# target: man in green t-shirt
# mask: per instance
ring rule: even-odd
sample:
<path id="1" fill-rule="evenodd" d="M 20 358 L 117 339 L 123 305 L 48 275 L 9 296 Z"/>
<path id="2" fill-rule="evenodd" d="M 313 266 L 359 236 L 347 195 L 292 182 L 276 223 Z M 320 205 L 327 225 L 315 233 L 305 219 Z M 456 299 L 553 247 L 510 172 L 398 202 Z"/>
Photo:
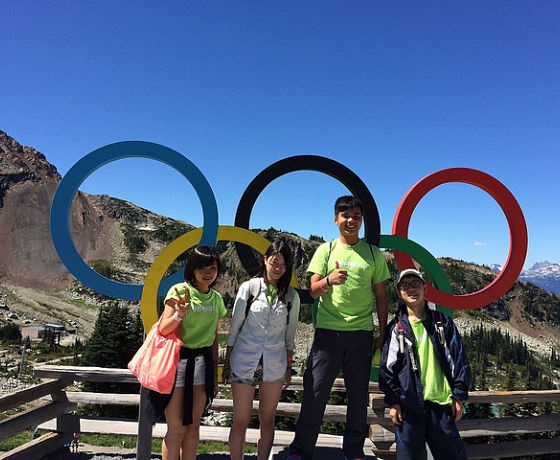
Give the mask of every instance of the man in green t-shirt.
<path id="1" fill-rule="evenodd" d="M 311 275 L 310 293 L 313 298 L 319 298 L 315 324 L 315 335 L 304 379 L 304 393 L 294 439 L 290 447 L 290 459 L 311 459 L 319 432 L 326 404 L 336 377 L 342 368 L 347 394 L 347 414 L 343 442 L 343 449 L 346 459 L 360 459 L 364 457 L 363 446 L 367 431 L 368 392 L 374 329 L 373 316 L 375 302 L 379 326 L 375 346 L 381 348 L 384 338 L 388 313 L 388 302 L 385 282 L 390 276 L 385 259 L 380 250 L 359 237 L 359 233 L 362 223 L 362 203 L 354 196 L 344 196 L 336 199 L 334 221 L 339 230 L 340 237 L 318 247 L 307 269 Z"/>

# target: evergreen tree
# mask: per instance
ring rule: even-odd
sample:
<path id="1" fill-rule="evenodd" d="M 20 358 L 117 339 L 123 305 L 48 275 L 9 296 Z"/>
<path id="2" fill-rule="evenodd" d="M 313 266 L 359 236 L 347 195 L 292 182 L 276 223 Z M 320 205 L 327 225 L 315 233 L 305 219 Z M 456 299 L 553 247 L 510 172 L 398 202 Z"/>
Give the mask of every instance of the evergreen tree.
<path id="1" fill-rule="evenodd" d="M 15 344 L 21 343 L 22 339 L 21 331 L 18 325 L 10 322 L 0 324 L 0 342 Z"/>
<path id="2" fill-rule="evenodd" d="M 47 328 L 43 332 L 42 339 L 39 348 L 43 353 L 55 353 L 61 351 L 60 340 L 60 334 L 51 329 Z"/>
<path id="3" fill-rule="evenodd" d="M 73 353 L 73 358 L 72 365 L 74 366 L 78 366 L 80 362 L 80 356 L 82 352 L 83 348 L 83 345 L 79 337 L 76 337 L 74 342 L 72 346 Z"/>
<path id="4" fill-rule="evenodd" d="M 90 366 L 97 366 L 113 368 L 126 368 L 128 363 L 138 348 L 142 340 L 139 329 L 142 330 L 139 314 L 133 318 L 126 306 L 121 306 L 116 300 L 100 310 L 92 335 L 84 347 L 83 358 L 83 365 Z"/>
<path id="5" fill-rule="evenodd" d="M 84 347 L 81 365 L 114 368 L 126 368 L 128 363 L 143 341 L 143 329 L 139 312 L 132 316 L 127 307 L 116 301 L 100 309 L 92 335 Z M 83 386 L 84 390 L 89 391 L 111 393 L 137 393 L 140 385 L 106 382 L 84 382 Z M 118 416 L 135 417 L 138 409 L 134 408 L 103 406 L 88 408 L 89 413 L 106 416 Z"/>

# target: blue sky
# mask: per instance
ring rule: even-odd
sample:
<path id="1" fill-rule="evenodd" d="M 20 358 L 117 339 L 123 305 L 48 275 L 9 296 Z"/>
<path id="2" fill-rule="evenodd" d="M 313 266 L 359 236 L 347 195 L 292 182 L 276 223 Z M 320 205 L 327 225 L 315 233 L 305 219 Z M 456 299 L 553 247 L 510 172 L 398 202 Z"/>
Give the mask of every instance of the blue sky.
<path id="1" fill-rule="evenodd" d="M 382 234 L 390 234 L 394 215 L 401 199 L 415 183 L 433 172 L 452 167 L 471 167 L 495 177 L 512 192 L 524 212 L 530 238 L 525 267 L 544 260 L 560 262 L 558 186 L 560 142 L 560 3 L 556 1 L 389 2 L 371 1 L 208 1 L 136 2 L 0 1 L 2 20 L 0 55 L 2 106 L 0 128 L 21 143 L 39 149 L 63 176 L 84 155 L 107 144 L 129 140 L 152 141 L 181 152 L 203 172 L 215 192 L 221 225 L 232 225 L 240 197 L 251 180 L 270 164 L 289 156 L 311 154 L 332 158 L 355 172 L 369 188 L 379 209 Z M 501 208 L 486 192 L 468 184 L 452 183 L 436 187 L 421 200 L 412 217 L 408 236 L 438 257 L 447 256 L 483 264 L 504 264 L 509 251 L 509 229 Z M 202 209 L 194 188 L 172 168 L 151 160 L 129 158 L 106 165 L 91 174 L 80 187 L 86 192 L 113 195 L 168 216 L 201 226 Z M 335 179 L 316 172 L 295 172 L 276 179 L 262 192 L 253 209 L 251 227 L 283 229 L 304 236 L 336 237 L 332 206 L 337 196 L 348 193 Z"/>

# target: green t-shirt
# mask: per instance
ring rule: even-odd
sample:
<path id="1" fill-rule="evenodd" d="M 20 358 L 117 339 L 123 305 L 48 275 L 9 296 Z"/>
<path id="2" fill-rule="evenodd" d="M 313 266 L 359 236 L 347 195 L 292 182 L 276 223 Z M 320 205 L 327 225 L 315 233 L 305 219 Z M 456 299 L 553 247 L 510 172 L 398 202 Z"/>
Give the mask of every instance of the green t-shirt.
<path id="1" fill-rule="evenodd" d="M 442 370 L 435 353 L 433 345 L 421 320 L 416 321 L 410 321 L 411 327 L 416 339 L 421 375 L 421 380 L 423 392 L 423 397 L 425 401 L 432 401 L 441 404 L 451 404 L 452 398 L 452 394 L 450 386 Z"/>
<path id="2" fill-rule="evenodd" d="M 267 286 L 267 290 L 266 294 L 267 300 L 269 304 L 272 304 L 273 299 L 276 297 L 277 291 L 277 286 L 272 284 L 268 284 Z"/>
<path id="3" fill-rule="evenodd" d="M 385 281 L 391 277 L 383 254 L 376 246 L 371 246 L 362 238 L 356 245 L 346 245 L 337 239 L 323 244 L 318 247 L 308 267 L 308 272 L 325 276 L 333 271 L 338 260 L 339 268 L 349 271 L 346 283 L 333 286 L 320 297 L 317 313 L 316 327 L 324 329 L 346 331 L 364 330 L 373 331 L 373 314 L 374 296 L 373 285 Z"/>
<path id="4" fill-rule="evenodd" d="M 184 342 L 183 346 L 191 349 L 211 346 L 215 339 L 218 320 L 227 313 L 223 300 L 220 294 L 212 289 L 206 294 L 202 293 L 188 283 L 180 283 L 171 287 L 165 298 L 166 302 L 168 298 L 177 298 L 175 287 L 183 299 L 187 286 L 189 291 L 188 300 L 191 306 L 180 325 L 179 334 Z"/>

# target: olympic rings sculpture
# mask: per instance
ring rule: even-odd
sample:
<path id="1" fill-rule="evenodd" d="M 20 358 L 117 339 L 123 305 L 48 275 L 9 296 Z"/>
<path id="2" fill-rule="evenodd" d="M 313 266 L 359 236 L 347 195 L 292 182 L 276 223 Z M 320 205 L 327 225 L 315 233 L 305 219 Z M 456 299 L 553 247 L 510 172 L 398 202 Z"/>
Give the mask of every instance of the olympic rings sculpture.
<path id="1" fill-rule="evenodd" d="M 475 309 L 489 304 L 504 295 L 514 283 L 521 272 L 526 256 L 528 240 L 525 218 L 515 198 L 504 185 L 488 174 L 470 168 L 453 168 L 441 170 L 426 177 L 415 184 L 402 199 L 395 213 L 391 235 L 380 235 L 380 220 L 376 203 L 370 191 L 358 176 L 342 164 L 323 156 L 305 155 L 287 157 L 267 167 L 253 179 L 243 194 L 235 216 L 235 226 L 219 226 L 217 206 L 212 189 L 198 168 L 181 154 L 162 145 L 141 141 L 126 141 L 107 145 L 91 152 L 76 163 L 63 178 L 56 191 L 51 205 L 50 222 L 51 235 L 56 251 L 69 272 L 86 286 L 109 297 L 131 300 L 141 300 L 142 317 L 146 331 L 157 319 L 157 296 L 165 294 L 172 285 L 183 280 L 181 270 L 167 277 L 163 277 L 173 260 L 186 250 L 198 244 L 214 245 L 218 240 L 236 241 L 236 248 L 242 264 L 249 274 L 255 274 L 257 263 L 247 245 L 263 255 L 269 244 L 268 240 L 249 230 L 250 213 L 259 195 L 272 180 L 290 172 L 308 170 L 324 173 L 339 181 L 363 202 L 364 230 L 367 241 L 381 248 L 394 250 L 399 270 L 414 267 L 414 259 L 425 269 L 430 279 L 426 297 L 441 307 L 456 309 Z M 169 244 L 158 256 L 149 270 L 144 285 L 120 283 L 104 277 L 90 268 L 81 257 L 73 244 L 69 226 L 71 202 L 80 185 L 88 175 L 105 164 L 128 157 L 142 157 L 162 162 L 176 169 L 190 182 L 200 199 L 203 211 L 203 227 L 186 233 Z M 422 197 L 435 187 L 450 182 L 461 182 L 476 186 L 487 192 L 498 202 L 506 217 L 510 232 L 509 254 L 503 269 L 492 283 L 479 291 L 464 295 L 452 295 L 449 280 L 436 258 L 417 243 L 408 239 L 408 227 L 412 213 Z M 303 302 L 310 299 L 306 290 L 298 289 Z M 291 284 L 296 285 L 294 277 Z"/>

